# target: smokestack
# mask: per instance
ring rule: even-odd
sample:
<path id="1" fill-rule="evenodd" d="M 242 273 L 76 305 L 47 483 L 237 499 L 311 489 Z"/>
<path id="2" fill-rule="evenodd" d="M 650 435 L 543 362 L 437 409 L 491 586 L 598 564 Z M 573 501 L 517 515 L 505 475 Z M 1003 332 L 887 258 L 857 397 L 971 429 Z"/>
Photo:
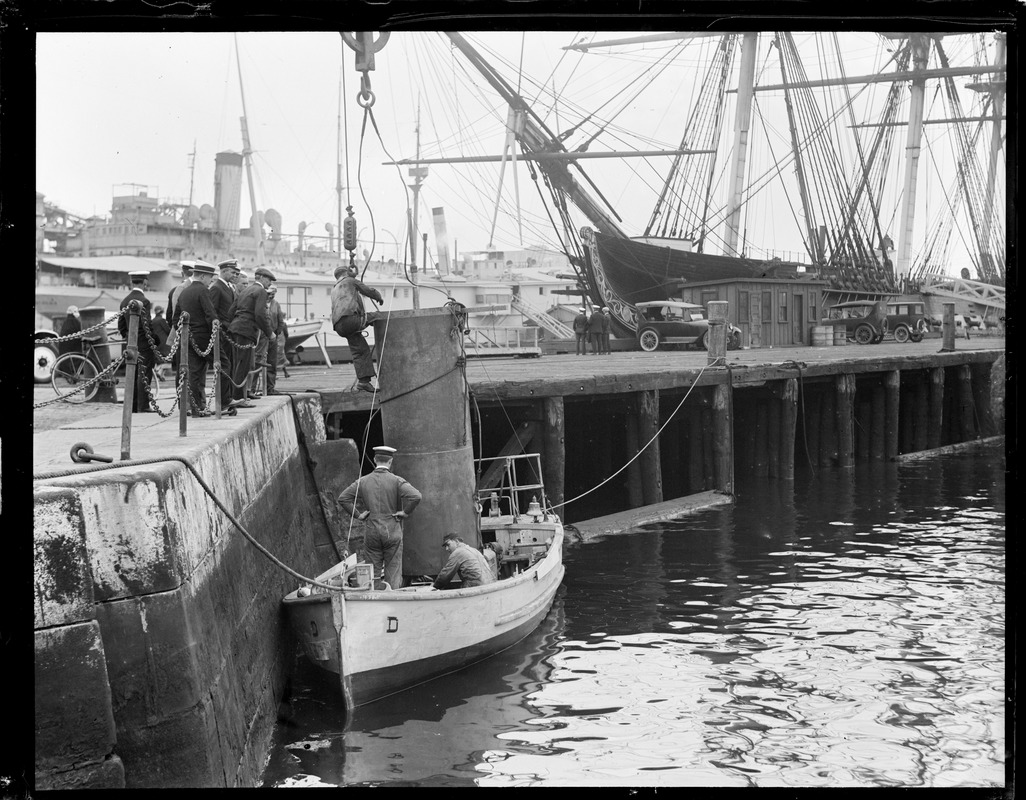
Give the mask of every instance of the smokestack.
<path id="1" fill-rule="evenodd" d="M 214 203 L 216 215 L 216 230 L 238 236 L 240 228 L 241 198 L 243 155 L 234 152 L 226 151 L 215 155 L 215 172 Z"/>
<path id="2" fill-rule="evenodd" d="M 330 222 L 325 223 L 325 229 L 328 234 L 328 252 L 335 252 L 334 242 L 334 238 L 333 234 L 334 230 L 334 225 Z"/>
<path id="3" fill-rule="evenodd" d="M 436 240 L 436 244 L 438 268 L 439 275 L 446 276 L 450 274 L 451 270 L 447 235 L 444 214 L 444 207 L 432 208 L 432 213 Z"/>
<path id="4" fill-rule="evenodd" d="M 298 250 L 303 251 L 304 234 L 307 224 L 304 220 L 298 226 L 297 234 L 298 236 Z"/>

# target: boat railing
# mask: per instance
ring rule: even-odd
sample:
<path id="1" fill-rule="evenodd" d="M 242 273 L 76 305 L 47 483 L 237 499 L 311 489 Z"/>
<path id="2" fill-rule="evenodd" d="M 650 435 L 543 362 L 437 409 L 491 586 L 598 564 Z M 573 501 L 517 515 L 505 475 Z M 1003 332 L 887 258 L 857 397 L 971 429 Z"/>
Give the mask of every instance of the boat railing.
<path id="1" fill-rule="evenodd" d="M 524 513 L 532 500 L 538 501 L 541 510 L 547 507 L 542 478 L 540 454 L 518 454 L 476 459 L 480 474 L 484 475 L 475 494 L 485 516 L 500 516 L 507 513 L 516 516 Z M 486 477 L 494 474 L 496 470 L 500 473 L 497 477 Z"/>

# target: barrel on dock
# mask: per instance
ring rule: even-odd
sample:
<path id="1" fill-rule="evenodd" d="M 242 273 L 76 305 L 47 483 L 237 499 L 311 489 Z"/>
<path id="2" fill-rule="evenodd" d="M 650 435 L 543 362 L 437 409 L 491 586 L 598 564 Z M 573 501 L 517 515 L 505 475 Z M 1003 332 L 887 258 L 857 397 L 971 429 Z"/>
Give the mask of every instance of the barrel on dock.
<path id="1" fill-rule="evenodd" d="M 826 346 L 832 346 L 834 343 L 834 329 L 830 326 L 812 326 L 812 345 L 817 347 Z"/>
<path id="2" fill-rule="evenodd" d="M 845 325 L 839 325 L 833 329 L 833 346 L 842 346 L 847 345 L 847 331 Z"/>

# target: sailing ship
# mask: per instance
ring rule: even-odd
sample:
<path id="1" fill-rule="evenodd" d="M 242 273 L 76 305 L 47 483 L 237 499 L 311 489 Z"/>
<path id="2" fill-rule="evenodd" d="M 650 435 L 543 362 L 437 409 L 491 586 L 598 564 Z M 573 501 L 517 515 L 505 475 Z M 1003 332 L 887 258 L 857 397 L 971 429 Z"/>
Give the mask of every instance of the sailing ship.
<path id="1" fill-rule="evenodd" d="M 983 42 L 995 50 L 993 62 L 954 67 L 941 34 L 878 34 L 878 43 L 891 55 L 873 75 L 846 75 L 845 52 L 832 34 L 837 62 L 833 73 L 815 79 L 807 75 L 794 33 L 667 34 L 571 45 L 564 50 L 583 50 L 655 39 L 679 41 L 675 55 L 688 54 L 691 42 L 713 42 L 703 53 L 703 70 L 678 147 L 674 150 L 591 153 L 611 122 L 592 111 L 573 116 L 569 101 L 560 107 L 543 80 L 529 82 L 537 102 L 529 103 L 518 88 L 531 80 L 522 71 L 509 80 L 460 33 L 443 34 L 508 106 L 507 141 L 520 145 L 520 159 L 543 176 L 558 236 L 574 268 L 581 290 L 594 305 L 609 307 L 619 332 L 631 334 L 637 329 L 636 302 L 671 299 L 684 282 L 760 277 L 826 280 L 821 307 L 852 300 L 877 300 L 952 283 L 943 272 L 954 239 L 955 214 L 965 219 L 977 284 L 1002 287 L 1005 273 L 1003 215 L 999 197 L 1004 49 L 1002 34 Z M 617 212 L 582 167 L 586 157 L 673 157 L 643 233 L 631 236 Z M 913 258 L 912 244 L 920 154 L 924 153 L 923 126 L 943 123 L 953 136 L 954 185 L 944 188 L 944 206 L 917 258 Z M 793 206 L 802 242 L 802 258 L 750 257 L 755 245 L 745 236 L 747 208 L 774 179 L 788 173 L 796 178 L 781 201 Z M 764 113 L 756 98 L 765 91 L 783 98 L 787 145 L 760 174 L 753 171 L 751 139 L 755 115 Z M 976 75 L 982 106 L 974 117 L 965 107 L 955 78 Z M 947 116 L 942 119 L 924 119 L 927 81 L 936 86 Z M 779 83 L 756 82 L 757 52 L 761 45 L 764 71 L 771 60 L 779 63 Z M 904 164 L 895 169 L 896 132 L 906 125 L 898 116 L 907 99 L 908 109 Z M 873 106 L 855 104 L 865 87 L 884 84 L 887 94 Z M 900 210 L 889 216 L 884 205 L 896 195 L 892 176 L 901 175 Z M 979 302 L 980 287 L 963 285 L 970 276 L 962 274 L 963 303 Z M 728 141 L 726 102 L 736 96 L 732 141 Z M 473 160 L 455 157 L 397 162 L 411 165 Z M 816 91 L 828 88 L 843 92 L 839 100 L 819 100 Z M 570 217 L 572 207 L 588 222 L 578 228 Z M 728 147 L 731 155 L 727 181 L 721 155 Z M 989 157 L 979 153 L 990 129 Z M 988 309 L 1004 308 L 1003 291 Z M 725 186 L 727 199 L 718 203 L 715 193 Z M 568 144 L 575 135 L 585 140 L 579 147 Z M 729 84 L 737 61 L 737 87 Z M 826 62 L 826 49 L 816 51 L 820 62 Z M 721 253 L 709 252 L 719 238 Z M 547 122 L 556 110 L 557 128 Z M 896 249 L 890 230 L 898 230 Z"/>
<path id="2" fill-rule="evenodd" d="M 463 374 L 466 315 L 464 308 L 452 303 L 448 307 L 370 315 L 381 343 L 379 379 L 383 438 L 398 449 L 394 468 L 424 494 L 416 512 L 404 521 L 403 587 L 378 588 L 371 566 L 352 555 L 315 578 L 312 588 L 302 585 L 282 599 L 287 616 L 308 660 L 336 677 L 348 709 L 363 705 L 478 662 L 515 644 L 533 631 L 546 616 L 563 578 L 563 524 L 548 504 L 541 479 L 540 455 L 530 454 L 477 461 L 473 457 L 469 399 Z M 438 575 L 443 565 L 442 538 L 453 531 L 473 548 L 496 542 L 504 553 L 498 562 L 499 579 L 486 585 L 437 591 L 424 576 Z"/>

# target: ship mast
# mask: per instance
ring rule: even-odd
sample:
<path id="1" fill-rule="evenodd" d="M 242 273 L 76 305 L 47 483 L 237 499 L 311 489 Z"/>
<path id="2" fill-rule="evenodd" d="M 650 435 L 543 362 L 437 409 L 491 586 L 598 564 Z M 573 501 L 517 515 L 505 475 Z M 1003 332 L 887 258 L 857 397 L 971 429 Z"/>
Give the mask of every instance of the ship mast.
<path id="1" fill-rule="evenodd" d="M 910 103 L 906 149 L 905 173 L 901 205 L 898 252 L 895 267 L 895 277 L 901 280 L 909 275 L 911 268 L 911 252 L 919 160 L 921 142 L 926 78 L 923 73 L 912 78 L 910 93 Z M 924 73 L 927 67 L 930 44 L 930 39 L 924 34 L 910 34 L 913 62 L 913 72 Z"/>
<path id="2" fill-rule="evenodd" d="M 758 32 L 743 33 L 737 105 L 735 116 L 734 143 L 733 151 L 734 155 L 729 183 L 730 197 L 726 225 L 726 234 L 723 253 L 728 256 L 739 256 L 738 245 L 742 199 L 746 169 L 747 149 L 754 90 L 755 64 Z"/>
<path id="3" fill-rule="evenodd" d="M 257 253 L 257 261 L 261 263 L 264 261 L 263 233 L 255 198 L 255 192 L 252 174 L 252 151 L 249 136 L 240 58 L 236 35 L 235 37 L 237 65 L 239 73 L 240 92 L 242 104 L 243 115 L 240 120 L 241 124 L 243 143 L 243 156 L 246 167 L 248 188 L 252 208 L 250 227 Z"/>

